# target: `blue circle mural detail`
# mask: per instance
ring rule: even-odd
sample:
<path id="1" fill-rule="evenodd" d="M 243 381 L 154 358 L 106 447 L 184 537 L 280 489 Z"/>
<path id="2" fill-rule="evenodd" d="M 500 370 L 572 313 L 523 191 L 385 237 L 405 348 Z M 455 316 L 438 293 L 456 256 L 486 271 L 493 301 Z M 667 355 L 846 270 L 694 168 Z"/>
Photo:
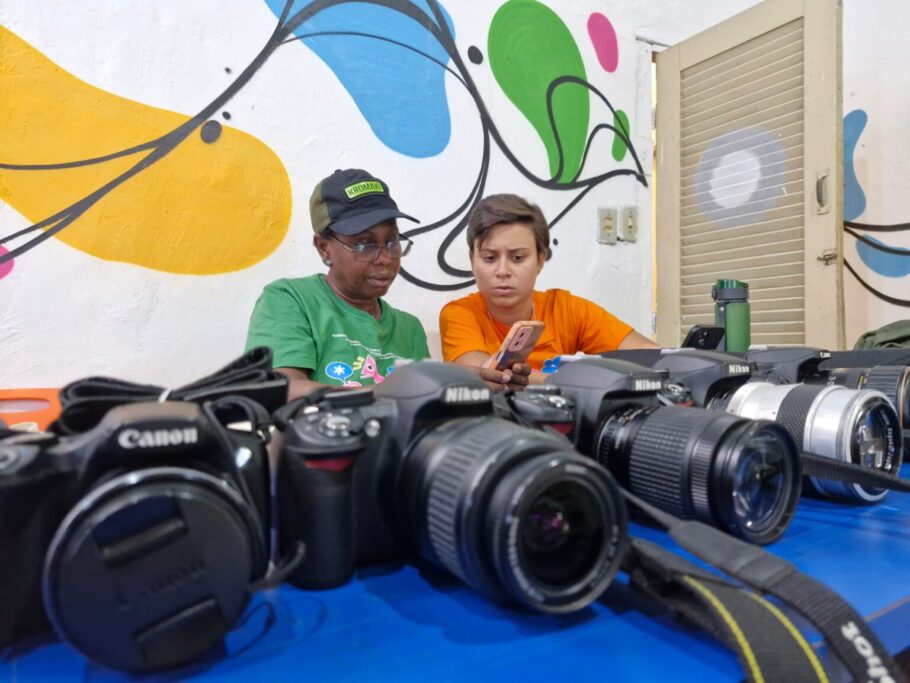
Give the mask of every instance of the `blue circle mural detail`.
<path id="1" fill-rule="evenodd" d="M 776 136 L 763 129 L 753 127 L 736 130 L 716 138 L 701 155 L 695 171 L 693 191 L 697 198 L 699 209 L 709 219 L 726 227 L 733 227 L 753 223 L 761 219 L 762 215 L 774 207 L 782 195 L 779 177 L 787 171 L 787 155 Z M 729 196 L 736 200 L 732 202 L 721 196 L 725 191 L 735 191 L 737 187 L 746 188 L 747 192 Z M 720 168 L 725 172 L 719 184 L 714 176 Z"/>

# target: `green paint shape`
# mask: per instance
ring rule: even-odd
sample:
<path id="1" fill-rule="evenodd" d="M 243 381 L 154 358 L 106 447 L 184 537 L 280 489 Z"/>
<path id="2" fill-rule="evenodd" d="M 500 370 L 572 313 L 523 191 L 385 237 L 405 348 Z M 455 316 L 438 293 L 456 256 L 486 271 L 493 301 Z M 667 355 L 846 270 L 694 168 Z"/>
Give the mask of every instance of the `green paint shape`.
<path id="1" fill-rule="evenodd" d="M 612 147 L 612 157 L 618 162 L 623 160 L 629 148 L 624 140 L 617 131 L 614 135 L 614 139 Z M 628 117 L 626 113 L 622 110 L 615 110 L 613 125 L 615 129 L 623 131 L 627 139 L 631 140 L 631 136 Z"/>
<path id="2" fill-rule="evenodd" d="M 488 52 L 491 69 L 502 90 L 533 126 L 544 144 L 547 152 L 551 177 L 559 183 L 570 183 L 579 173 L 588 131 L 590 103 L 588 89 L 577 83 L 564 83 L 556 87 L 551 98 L 553 119 L 558 136 L 554 132 L 548 109 L 547 91 L 554 79 L 569 76 L 586 81 L 582 57 L 573 36 L 560 18 L 546 6 L 535 0 L 508 0 L 496 13 L 491 23 L 488 36 Z"/>

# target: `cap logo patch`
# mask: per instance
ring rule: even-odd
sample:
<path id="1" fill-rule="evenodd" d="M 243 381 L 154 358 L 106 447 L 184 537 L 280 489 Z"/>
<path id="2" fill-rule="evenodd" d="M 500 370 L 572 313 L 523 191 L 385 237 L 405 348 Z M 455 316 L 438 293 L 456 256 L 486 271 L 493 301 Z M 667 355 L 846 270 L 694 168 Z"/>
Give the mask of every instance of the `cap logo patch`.
<path id="1" fill-rule="evenodd" d="M 344 188 L 344 192 L 349 200 L 353 200 L 368 194 L 385 194 L 385 190 L 381 182 L 373 180 L 363 181 L 348 186 Z"/>

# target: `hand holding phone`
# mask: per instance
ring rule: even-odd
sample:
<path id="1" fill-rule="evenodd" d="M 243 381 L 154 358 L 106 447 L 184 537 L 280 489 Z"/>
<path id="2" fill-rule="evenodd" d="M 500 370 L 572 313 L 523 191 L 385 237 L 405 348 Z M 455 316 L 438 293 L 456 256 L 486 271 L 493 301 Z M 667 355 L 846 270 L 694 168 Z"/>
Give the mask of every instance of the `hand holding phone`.
<path id="1" fill-rule="evenodd" d="M 482 367 L 493 368 L 501 371 L 510 368 L 516 363 L 524 363 L 528 358 L 545 327 L 543 322 L 535 320 L 516 321 L 503 341 L 498 351 L 485 362 Z"/>

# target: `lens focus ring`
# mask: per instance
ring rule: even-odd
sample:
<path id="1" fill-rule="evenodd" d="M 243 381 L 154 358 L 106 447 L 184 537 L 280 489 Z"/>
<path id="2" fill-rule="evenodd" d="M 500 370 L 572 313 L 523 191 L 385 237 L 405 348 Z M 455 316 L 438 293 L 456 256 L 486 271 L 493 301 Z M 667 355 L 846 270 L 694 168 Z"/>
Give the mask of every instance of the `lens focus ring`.
<path id="1" fill-rule="evenodd" d="M 829 389 L 818 385 L 797 385 L 792 388 L 782 400 L 776 417 L 776 422 L 786 429 L 794 439 L 798 448 L 802 451 L 806 448 L 804 443 L 807 418 L 819 394 Z"/>

